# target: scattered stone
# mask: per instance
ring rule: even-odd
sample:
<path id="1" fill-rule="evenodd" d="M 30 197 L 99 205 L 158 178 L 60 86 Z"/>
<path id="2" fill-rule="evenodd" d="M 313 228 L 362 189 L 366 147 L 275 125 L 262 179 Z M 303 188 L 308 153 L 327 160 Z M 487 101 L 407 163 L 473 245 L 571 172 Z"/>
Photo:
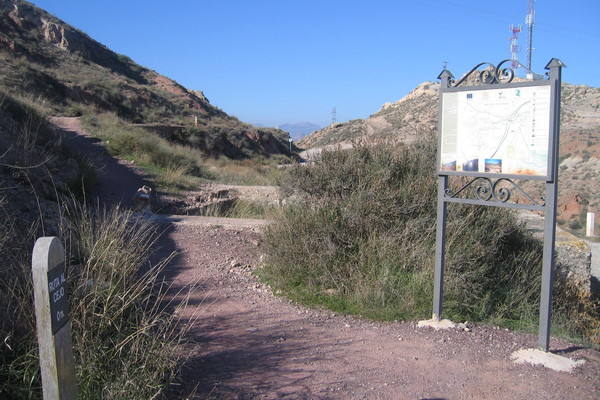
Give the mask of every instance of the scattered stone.
<path id="1" fill-rule="evenodd" d="M 163 213 L 181 215 L 220 215 L 232 208 L 238 199 L 238 195 L 235 191 L 218 187 L 214 187 L 211 185 L 204 185 L 200 191 L 187 193 L 181 196 L 162 195 L 157 201 L 162 212 Z"/>
<path id="2" fill-rule="evenodd" d="M 455 324 L 451 321 L 447 319 L 438 320 L 436 319 L 429 319 L 431 320 L 427 320 L 419 321 L 417 325 L 418 328 L 428 327 L 433 328 L 436 330 L 454 328 Z"/>
<path id="3" fill-rule="evenodd" d="M 542 365 L 543 367 L 551 369 L 555 371 L 572 373 L 575 368 L 585 363 L 585 360 L 573 360 L 569 358 L 537 349 L 521 349 L 511 354 L 511 359 L 516 363 L 528 363 L 534 365 Z"/>
<path id="4" fill-rule="evenodd" d="M 151 204 L 152 188 L 146 185 L 144 185 L 138 189 L 132 199 L 133 209 L 136 212 L 141 212 L 145 213 L 147 212 L 151 212 Z"/>

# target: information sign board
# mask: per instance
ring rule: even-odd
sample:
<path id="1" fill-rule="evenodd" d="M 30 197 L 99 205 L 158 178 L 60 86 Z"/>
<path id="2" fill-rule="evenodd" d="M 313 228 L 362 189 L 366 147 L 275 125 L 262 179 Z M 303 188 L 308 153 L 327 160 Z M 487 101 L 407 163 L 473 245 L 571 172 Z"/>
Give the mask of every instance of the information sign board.
<path id="1" fill-rule="evenodd" d="M 547 176 L 550 140 L 551 85 L 529 86 L 446 92 L 442 93 L 441 148 L 439 170 L 444 171 L 539 176 Z"/>
<path id="2" fill-rule="evenodd" d="M 561 74 L 564 63 L 555 58 L 548 61 L 546 78 L 513 82 L 515 70 L 501 67 L 512 60 L 504 60 L 496 65 L 486 62 L 479 63 L 456 82 L 451 72 L 445 69 L 440 74 L 439 140 L 437 168 L 438 182 L 437 220 L 433 307 L 432 320 L 439 322 L 442 314 L 447 204 L 455 203 L 500 207 L 544 212 L 544 237 L 538 344 L 546 352 L 549 348 L 554 272 L 558 175 L 558 164 L 560 124 Z M 538 199 L 531 195 L 518 183 L 522 180 L 544 182 L 545 194 Z M 464 82 L 472 85 L 460 87 Z"/>

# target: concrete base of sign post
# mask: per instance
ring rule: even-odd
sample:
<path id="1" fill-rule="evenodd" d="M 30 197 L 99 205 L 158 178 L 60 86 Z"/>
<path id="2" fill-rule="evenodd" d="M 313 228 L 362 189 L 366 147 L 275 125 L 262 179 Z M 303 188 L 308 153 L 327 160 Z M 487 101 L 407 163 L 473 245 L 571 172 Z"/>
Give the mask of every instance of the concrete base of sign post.
<path id="1" fill-rule="evenodd" d="M 585 363 L 585 360 L 573 360 L 569 358 L 548 352 L 545 352 L 539 349 L 521 349 L 511 354 L 511 359 L 516 363 L 528 363 L 534 365 L 540 365 L 555 371 L 572 373 L 575 368 Z"/>
<path id="2" fill-rule="evenodd" d="M 443 319 L 441 320 L 434 318 L 433 318 L 429 320 L 423 320 L 418 322 L 417 327 L 421 328 L 423 327 L 427 327 L 432 328 L 436 330 L 445 329 L 455 328 L 455 324 L 451 321 L 447 319 Z"/>

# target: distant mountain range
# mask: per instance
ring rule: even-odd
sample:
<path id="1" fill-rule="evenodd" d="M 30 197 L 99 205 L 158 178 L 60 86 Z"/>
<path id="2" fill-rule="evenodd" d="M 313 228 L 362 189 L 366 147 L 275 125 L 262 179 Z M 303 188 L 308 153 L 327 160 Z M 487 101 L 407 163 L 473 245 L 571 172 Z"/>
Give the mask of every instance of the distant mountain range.
<path id="1" fill-rule="evenodd" d="M 298 123 L 285 123 L 277 126 L 276 128 L 284 131 L 290 134 L 290 135 L 294 141 L 298 141 L 315 131 L 319 130 L 324 127 L 310 122 L 300 122 Z M 253 123 L 254 126 L 265 128 L 269 126 L 261 123 Z"/>
<path id="2" fill-rule="evenodd" d="M 290 133 L 291 137 L 296 141 L 300 139 L 313 132 L 322 128 L 322 126 L 313 123 L 307 122 L 301 122 L 297 123 L 287 123 L 279 125 L 278 128 L 285 131 Z"/>

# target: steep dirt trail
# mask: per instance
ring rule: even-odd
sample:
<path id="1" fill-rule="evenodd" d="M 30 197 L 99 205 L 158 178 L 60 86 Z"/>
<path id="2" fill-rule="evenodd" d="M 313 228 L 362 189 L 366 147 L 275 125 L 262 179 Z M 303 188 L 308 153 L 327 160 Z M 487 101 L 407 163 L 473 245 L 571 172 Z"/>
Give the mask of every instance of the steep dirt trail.
<path id="1" fill-rule="evenodd" d="M 600 353 L 553 339 L 551 345 L 554 350 L 573 358 L 588 360 L 572 374 L 554 372 L 540 367 L 513 364 L 509 359 L 510 352 L 523 347 L 535 347 L 536 336 L 483 326 L 475 326 L 468 332 L 457 330 L 435 332 L 416 328 L 415 322 L 377 323 L 297 306 L 275 296 L 257 281 L 252 272 L 263 250 L 260 243 L 265 221 L 183 216 L 154 216 L 154 220 L 166 230 L 159 243 L 159 256 L 175 251 L 179 252 L 166 270 L 166 279 L 173 281 L 176 288 L 198 283 L 187 308 L 181 311 L 181 318 L 198 318 L 190 333 L 190 341 L 181 346 L 181 351 L 189 356 L 181 385 L 172 391 L 171 398 L 181 398 L 195 389 L 195 398 L 263 399 L 597 399 L 600 392 Z M 130 164 L 110 157 L 95 139 L 85 134 L 77 118 L 53 118 L 54 123 L 65 131 L 67 145 L 90 158 L 98 167 L 99 182 L 97 194 L 100 201 L 111 204 L 121 201 L 127 203 L 144 180 L 143 175 Z"/>
<path id="2" fill-rule="evenodd" d="M 91 136 L 84 130 L 79 117 L 54 117 L 50 120 L 64 132 L 65 145 L 71 150 L 78 153 L 87 158 L 93 163 L 96 169 L 97 182 L 93 192 L 98 198 L 101 203 L 112 205 L 119 203 L 130 205 L 131 200 L 138 188 L 145 184 L 144 173 L 126 161 L 115 158 L 109 155 L 98 139 Z"/>
<path id="3" fill-rule="evenodd" d="M 198 322 L 191 332 L 191 343 L 186 344 L 183 351 L 191 356 L 184 370 L 184 389 L 172 398 L 178 398 L 187 390 L 197 389 L 195 398 L 264 399 L 597 399 L 600 392 L 600 353 L 558 340 L 552 340 L 552 350 L 576 359 L 587 359 L 586 363 L 572 374 L 556 372 L 539 367 L 515 364 L 509 360 L 512 351 L 536 346 L 537 336 L 483 326 L 473 326 L 469 333 L 461 330 L 435 331 L 416 327 L 415 322 L 377 323 L 299 307 L 271 294 L 269 290 L 258 283 L 251 271 L 259 262 L 261 251 L 259 226 L 243 228 L 176 224 L 166 236 L 163 251 L 168 252 L 172 246 L 183 251 L 169 267 L 170 277 L 178 287 L 197 281 L 200 286 L 182 316 L 187 319 L 197 312 Z"/>

